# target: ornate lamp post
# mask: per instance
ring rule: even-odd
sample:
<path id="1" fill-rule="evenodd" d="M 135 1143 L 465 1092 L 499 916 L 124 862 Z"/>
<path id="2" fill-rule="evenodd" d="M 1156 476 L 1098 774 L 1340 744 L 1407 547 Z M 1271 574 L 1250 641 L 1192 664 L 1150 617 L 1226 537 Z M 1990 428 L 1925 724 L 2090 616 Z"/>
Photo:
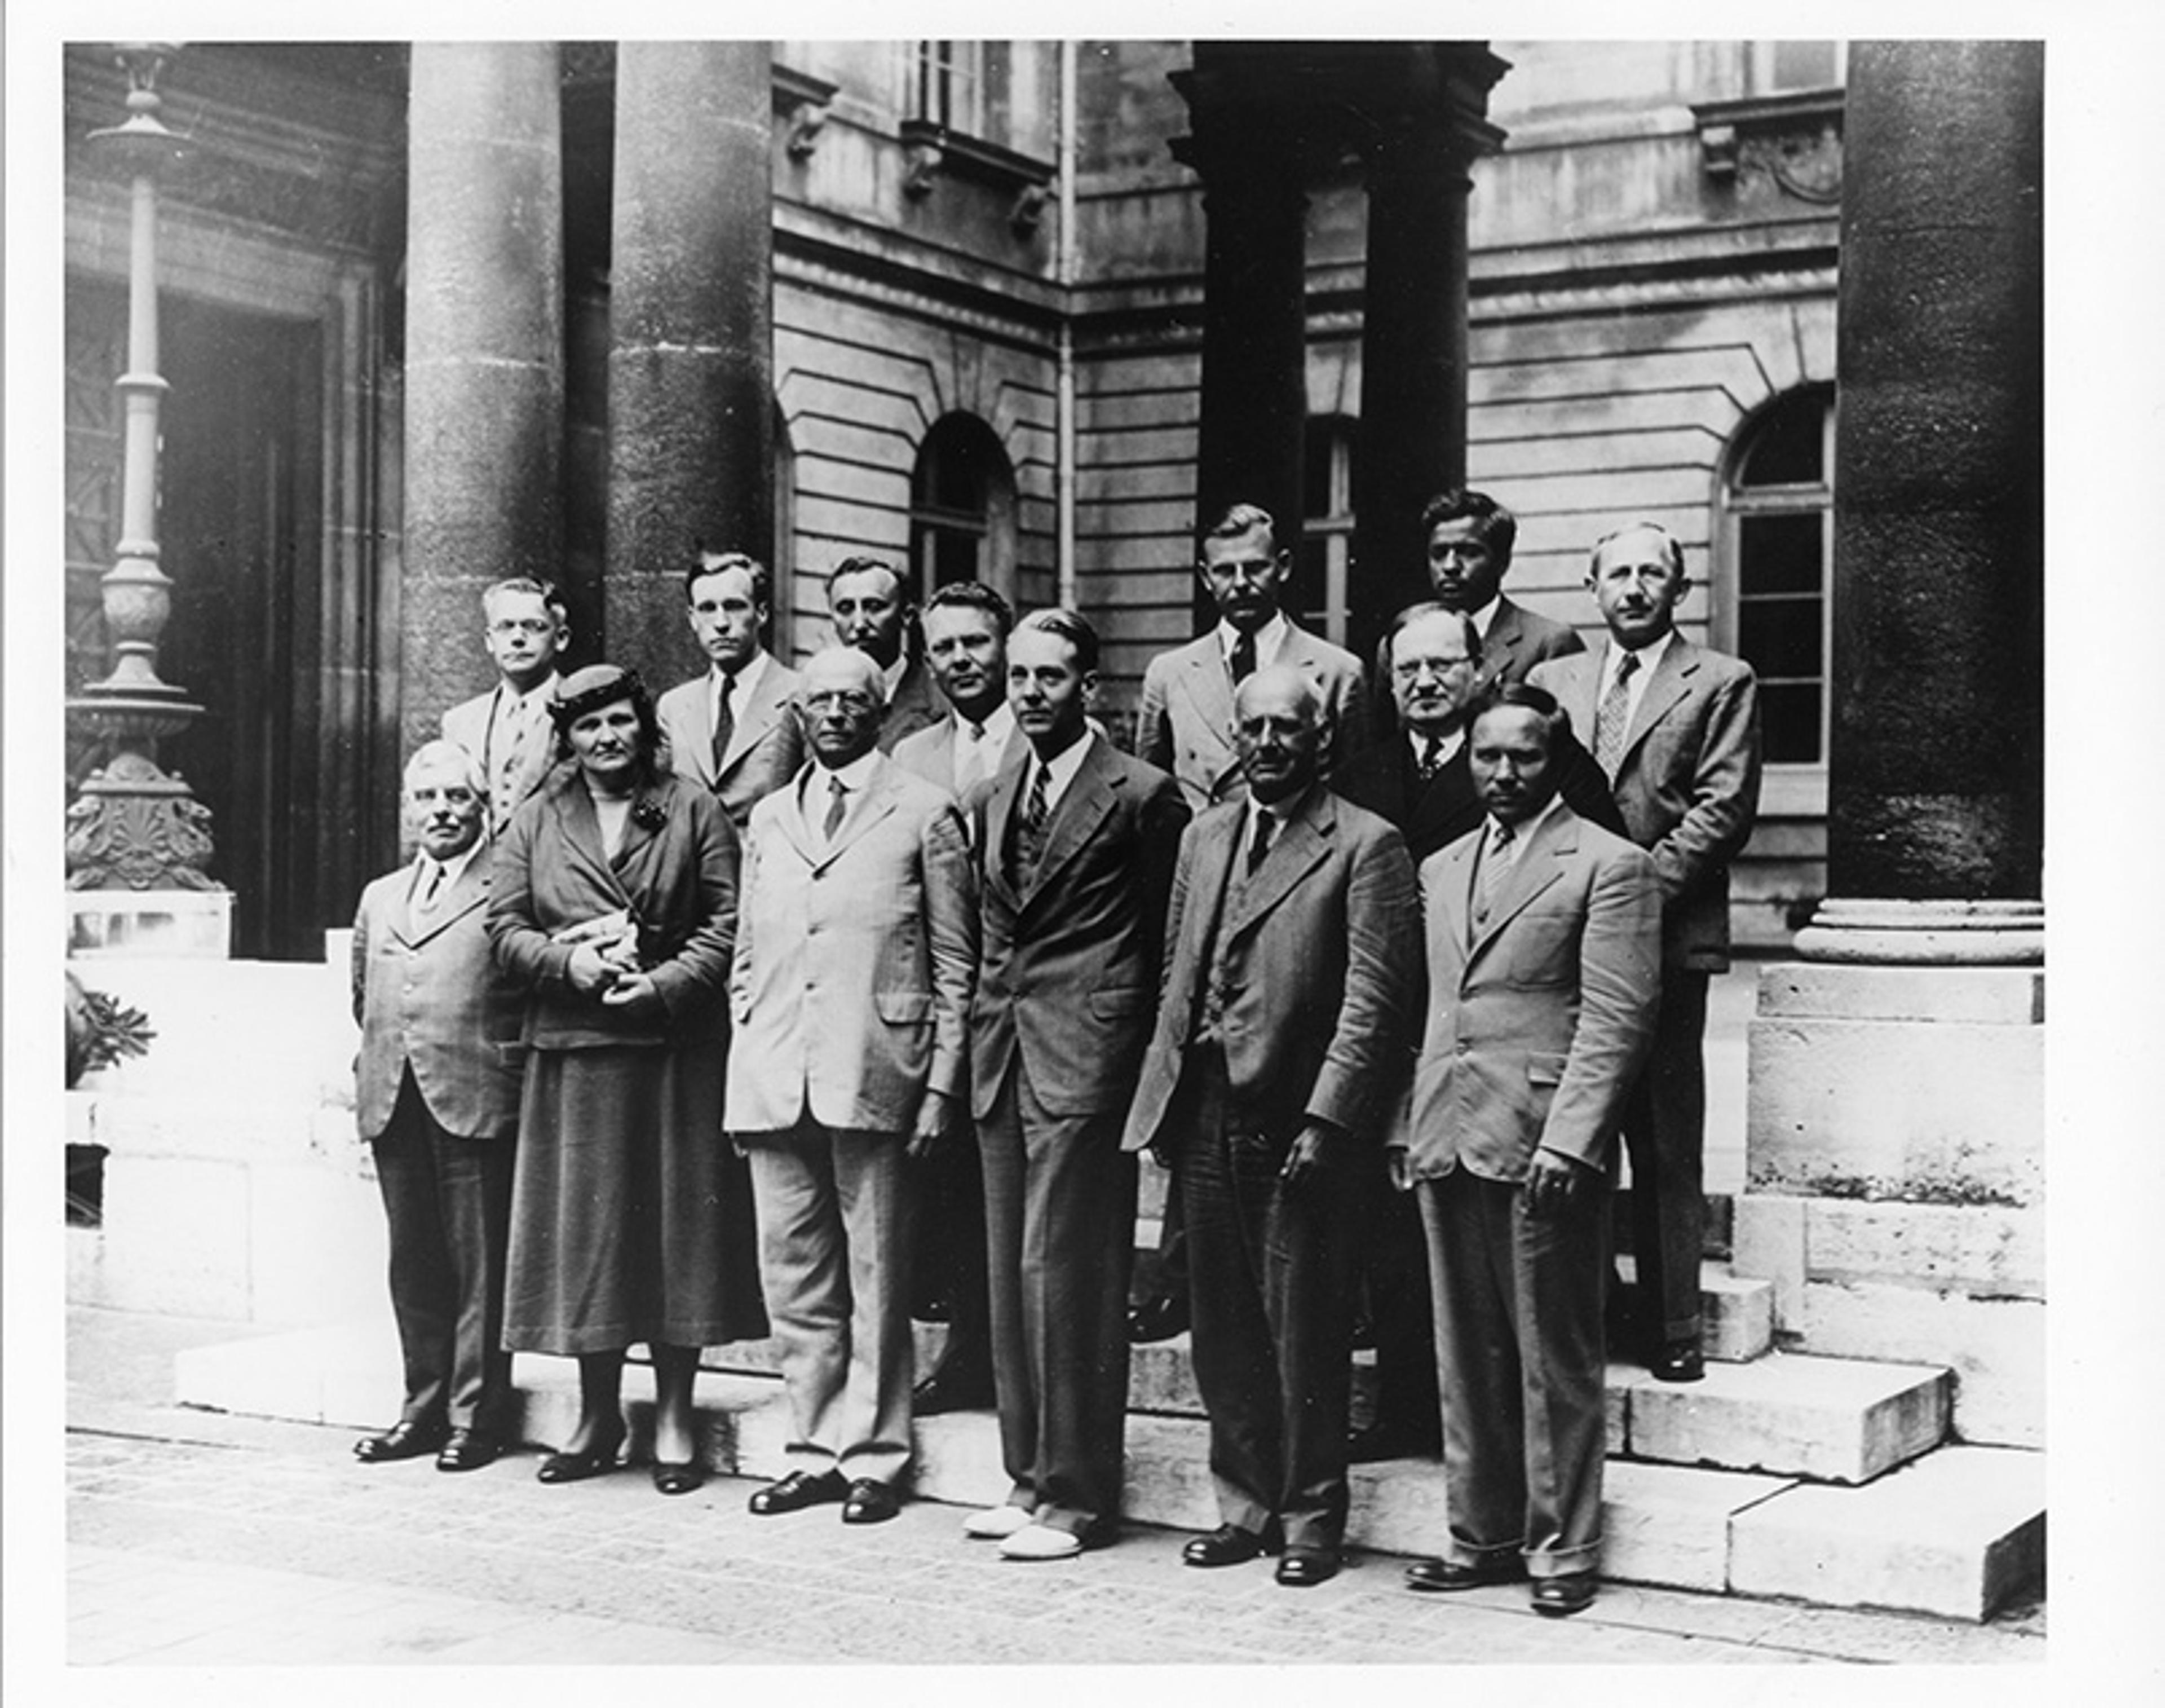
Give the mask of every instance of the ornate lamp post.
<path id="1" fill-rule="evenodd" d="M 114 654 L 111 672 L 68 701 L 68 714 L 108 743 L 112 757 L 86 780 L 68 813 L 67 884 L 71 891 L 185 891 L 217 894 L 216 904 L 179 909 L 202 916 L 217 932 L 215 945 L 201 931 L 185 931 L 173 942 L 172 908 L 99 909 L 77 904 L 74 947 L 120 946 L 118 940 L 163 938 L 168 946 L 225 951 L 227 893 L 203 871 L 212 854 L 208 812 L 180 778 L 161 771 L 155 757 L 158 738 L 182 732 L 204 709 L 155 672 L 156 646 L 171 614 L 170 580 L 159 567 L 157 498 L 160 409 L 166 383 L 159 373 L 155 233 L 157 173 L 181 156 L 183 145 L 159 119 L 158 76 L 179 43 L 116 43 L 114 53 L 129 76 L 128 119 L 120 125 L 92 133 L 91 142 L 127 168 L 132 179 L 127 371 L 116 382 L 124 401 L 122 514 L 113 566 L 101 579 L 103 616 Z M 114 928 L 124 914 L 142 920 L 143 929 Z"/>

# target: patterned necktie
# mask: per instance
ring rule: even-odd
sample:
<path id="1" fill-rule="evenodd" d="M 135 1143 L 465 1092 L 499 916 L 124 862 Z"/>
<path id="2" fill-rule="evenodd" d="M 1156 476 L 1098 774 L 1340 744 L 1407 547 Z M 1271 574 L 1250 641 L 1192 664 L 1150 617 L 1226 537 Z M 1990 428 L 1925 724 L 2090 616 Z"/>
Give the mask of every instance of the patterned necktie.
<path id="1" fill-rule="evenodd" d="M 823 831 L 826 841 L 831 845 L 845 816 L 849 788 L 838 775 L 830 775 L 830 801 L 824 820 Z"/>
<path id="2" fill-rule="evenodd" d="M 1246 875 L 1251 879 L 1265 862 L 1272 843 L 1273 830 L 1277 823 L 1276 816 L 1267 811 L 1257 813 L 1255 832 L 1249 849 L 1246 864 Z"/>
<path id="3" fill-rule="evenodd" d="M 1442 764 L 1441 754 L 1445 737 L 1440 734 L 1432 733 L 1424 737 L 1424 747 L 1418 761 L 1418 773 L 1422 783 L 1432 781 L 1440 771 Z"/>
<path id="4" fill-rule="evenodd" d="M 1510 825 L 1496 823 L 1492 825 L 1481 867 L 1473 915 L 1475 924 L 1484 925 L 1499 899 L 1509 874 L 1510 862 L 1509 851 L 1516 833 Z"/>
<path id="5" fill-rule="evenodd" d="M 540 713 L 540 702 L 514 696 L 508 700 L 495 724 L 503 733 L 496 739 L 500 752 L 489 777 L 493 809 L 498 824 L 508 820 L 519 801 L 518 786 L 536 736 L 534 720 Z"/>
<path id="6" fill-rule="evenodd" d="M 1049 809 L 1047 793 L 1049 767 L 1040 762 L 1036 767 L 1023 815 L 1016 821 L 1013 840 L 1013 874 L 1018 884 L 1026 882 L 1036 866 L 1042 853 Z"/>
<path id="7" fill-rule="evenodd" d="M 1230 655 L 1230 669 L 1233 680 L 1237 686 L 1256 670 L 1257 662 L 1256 646 L 1254 635 L 1243 631 L 1237 634 Z"/>
<path id="8" fill-rule="evenodd" d="M 1615 677 L 1596 713 L 1595 759 L 1604 772 L 1613 782 L 1621 761 L 1630 718 L 1630 683 L 1641 662 L 1636 652 L 1625 652 Z"/>
<path id="9" fill-rule="evenodd" d="M 719 780 L 734 730 L 734 718 L 731 702 L 736 679 L 735 672 L 723 672 L 720 676 L 719 690 L 715 698 L 711 750 L 712 769 Z"/>

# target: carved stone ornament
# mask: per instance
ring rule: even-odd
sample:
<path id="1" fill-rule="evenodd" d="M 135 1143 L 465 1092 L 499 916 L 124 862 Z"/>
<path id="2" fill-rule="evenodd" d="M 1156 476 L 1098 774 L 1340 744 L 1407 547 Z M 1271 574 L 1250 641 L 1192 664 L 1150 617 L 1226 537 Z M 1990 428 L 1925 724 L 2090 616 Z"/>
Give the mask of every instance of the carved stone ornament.
<path id="1" fill-rule="evenodd" d="M 77 799 L 67 809 L 65 847 L 68 889 L 164 889 L 217 890 L 224 888 L 204 871 L 213 852 L 210 809 L 190 795 L 185 783 L 164 773 L 140 752 L 124 751 L 85 781 Z"/>
<path id="2" fill-rule="evenodd" d="M 1843 97 L 1841 89 L 1829 89 L 1699 103 L 1694 106 L 1704 176 L 1746 200 L 1792 199 L 1815 206 L 1833 206 L 1840 202 L 1843 171 Z"/>

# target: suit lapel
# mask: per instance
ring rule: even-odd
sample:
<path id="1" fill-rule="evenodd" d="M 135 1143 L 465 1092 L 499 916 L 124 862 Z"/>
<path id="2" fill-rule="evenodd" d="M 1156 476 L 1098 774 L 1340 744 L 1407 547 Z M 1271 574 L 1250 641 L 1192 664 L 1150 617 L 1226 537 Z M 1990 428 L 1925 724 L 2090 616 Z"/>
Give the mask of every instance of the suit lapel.
<path id="1" fill-rule="evenodd" d="M 816 778 L 824 774 L 815 761 L 808 761 L 779 792 L 784 798 L 777 807 L 776 822 L 784 841 L 807 865 L 817 862 L 810 827 L 803 810 L 809 778 Z"/>
<path id="2" fill-rule="evenodd" d="M 424 923 L 416 917 L 411 900 L 414 885 L 409 882 L 399 909 L 402 921 L 396 934 L 410 946 L 419 947 L 429 941 L 456 920 L 487 902 L 488 885 L 483 866 L 485 857 L 477 853 L 467 864 L 442 898 L 433 915 Z"/>
<path id="3" fill-rule="evenodd" d="M 1000 772 L 985 801 L 983 809 L 983 841 L 979 850 L 981 878 L 987 888 L 996 889 L 1010 907 L 1019 907 L 1021 899 L 1008 880 L 1006 854 L 1009 829 L 1028 767 L 1025 762 Z"/>
<path id="4" fill-rule="evenodd" d="M 1329 798 L 1319 784 L 1297 816 L 1283 824 L 1260 868 L 1237 891 L 1224 928 L 1228 942 L 1263 919 L 1326 857 L 1335 827 L 1335 814 Z M 1246 834 L 1248 822 L 1245 814 L 1236 821 Z M 1235 860 L 1245 858 L 1245 851 L 1236 848 Z"/>
<path id="5" fill-rule="evenodd" d="M 1541 823 L 1513 863 L 1504 889 L 1487 923 L 1473 943 L 1473 953 L 1486 946 L 1521 912 L 1561 876 L 1560 859 L 1577 851 L 1576 826 L 1561 808 Z"/>
<path id="6" fill-rule="evenodd" d="M 1202 726 L 1209 730 L 1220 746 L 1222 755 L 1211 772 L 1210 794 L 1214 800 L 1219 786 L 1238 766 L 1237 754 L 1231 751 L 1231 734 L 1234 720 L 1233 686 L 1214 628 L 1193 645 L 1185 676 L 1187 688 L 1198 709 Z"/>
<path id="7" fill-rule="evenodd" d="M 689 729 L 694 768 L 701 783 L 711 791 L 719 781 L 713 757 L 713 691 L 711 670 L 697 679 L 695 691 L 687 697 L 690 703 Z"/>
<path id="8" fill-rule="evenodd" d="M 866 799 L 850 814 L 815 865 L 823 867 L 833 862 L 868 832 L 871 828 L 895 810 L 894 797 L 901 787 L 899 769 L 883 756 L 865 787 Z"/>
<path id="9" fill-rule="evenodd" d="M 1650 730 L 1688 696 L 1699 667 L 1698 650 L 1679 635 L 1673 635 L 1646 688 L 1629 729 L 1619 764 L 1619 773 Z"/>
<path id="10" fill-rule="evenodd" d="M 747 753 L 759 744 L 782 716 L 788 715 L 787 694 L 783 690 L 780 672 L 772 658 L 768 658 L 761 671 L 756 691 L 735 721 L 722 765 L 712 780 L 718 782 L 733 771 Z M 711 750 L 711 729 L 709 725 L 707 745 Z"/>
<path id="11" fill-rule="evenodd" d="M 1104 738 L 1091 736 L 1089 751 L 1051 815 L 1046 831 L 1047 840 L 1023 896 L 1025 900 L 1037 894 L 1088 840 L 1113 808 L 1114 781 Z M 995 844 L 993 848 L 1003 853 L 1004 844 Z"/>

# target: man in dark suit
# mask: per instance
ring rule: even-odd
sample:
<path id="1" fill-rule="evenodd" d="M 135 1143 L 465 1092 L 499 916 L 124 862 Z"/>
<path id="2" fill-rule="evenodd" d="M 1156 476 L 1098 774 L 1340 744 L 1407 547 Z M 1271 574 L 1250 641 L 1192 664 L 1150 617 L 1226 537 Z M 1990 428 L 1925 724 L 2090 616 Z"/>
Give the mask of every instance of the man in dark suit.
<path id="1" fill-rule="evenodd" d="M 1282 600 L 1292 572 L 1291 555 L 1278 544 L 1273 517 L 1256 504 L 1234 503 L 1198 535 L 1196 574 L 1219 615 L 1211 631 L 1153 658 L 1146 668 L 1138 725 L 1137 753 L 1177 778 L 1193 812 L 1246 797 L 1248 785 L 1235 738 L 1233 696 L 1237 686 L 1259 667 L 1283 662 L 1309 676 L 1324 706 L 1327 733 L 1320 762 L 1323 773 L 1367 744 L 1367 688 L 1362 664 L 1351 653 L 1299 628 L 1283 613 Z M 1130 1314 L 1130 1333 L 1137 1342 L 1168 1339 L 1188 1327 L 1188 1313 L 1181 1205 L 1176 1191 L 1167 1196 L 1161 1237 L 1158 1290 Z"/>
<path id="2" fill-rule="evenodd" d="M 1522 682 L 1538 662 L 1583 651 L 1583 642 L 1573 628 L 1526 609 L 1500 593 L 1500 584 L 1510 565 L 1518 526 L 1512 513 L 1485 493 L 1455 488 L 1438 495 L 1425 507 L 1421 521 L 1432 588 L 1438 603 L 1471 619 L 1480 641 L 1481 663 L 1472 691 L 1481 693 L 1500 683 Z"/>
<path id="3" fill-rule="evenodd" d="M 1483 811 L 1467 756 L 1463 715 L 1480 674 L 1481 642 L 1471 619 L 1435 602 L 1423 602 L 1402 610 L 1383 641 L 1378 661 L 1396 712 L 1393 732 L 1345 763 L 1332 784 L 1342 797 L 1378 814 L 1402 831 L 1415 866 L 1479 825 Z M 1369 1173 L 1372 1236 L 1363 1248 L 1376 1352 L 1377 1385 L 1373 1421 L 1353 1437 L 1350 1452 L 1356 1463 L 1407 1456 L 1435 1456 L 1440 1449 L 1440 1418 L 1425 1247 L 1417 1210 L 1409 1197 L 1390 1191 L 1379 1154 Z M 1599 768 L 1568 732 L 1558 731 L 1555 764 L 1564 799 L 1582 816 L 1620 836 L 1625 828 Z"/>
<path id="4" fill-rule="evenodd" d="M 906 736 L 939 722 L 946 710 L 922 658 L 913 654 L 910 644 L 916 603 L 901 572 L 880 558 L 854 555 L 840 561 L 830 573 L 827 586 L 830 617 L 836 640 L 865 651 L 880 666 L 886 682 L 888 701 L 878 741 L 882 752 L 890 752 Z"/>
<path id="5" fill-rule="evenodd" d="M 799 701 L 814 762 L 755 809 L 745 840 L 740 905 L 730 980 L 733 1023 L 724 1125 L 749 1157 L 758 1215 L 762 1278 L 794 1425 L 785 1476 L 751 1496 L 750 1510 L 764 1516 L 840 1501 L 845 1524 L 884 1522 L 898 1511 L 898 1484 L 910 1460 L 911 1343 L 903 1274 L 909 1210 L 904 1154 L 940 1144 L 951 1124 L 965 1068 L 967 1017 L 977 963 L 977 903 L 966 837 L 951 793 L 904 770 L 877 750 L 881 683 L 877 663 L 854 648 L 833 647 L 809 662 Z"/>
<path id="6" fill-rule="evenodd" d="M 1014 619 L 1007 603 L 996 591 L 973 581 L 941 585 L 927 602 L 922 621 L 926 663 L 949 708 L 942 720 L 907 736 L 893 749 L 895 762 L 955 793 L 967 823 L 1002 770 L 1019 763 L 1029 746 L 1015 722 L 1006 694 L 1006 641 Z M 918 1173 L 922 1206 L 913 1226 L 913 1310 L 944 1315 L 948 1329 L 938 1363 L 915 1386 L 912 1409 L 919 1416 L 993 1405 L 982 1169 L 975 1128 L 966 1120 Z"/>
<path id="7" fill-rule="evenodd" d="M 1051 1561 L 1110 1541 L 1118 1531 L 1128 1366 L 1124 1307 L 1132 1249 L 1135 1170 L 1120 1145 L 1121 1125 L 1156 1002 L 1164 920 L 1185 806 L 1170 776 L 1116 751 L 1087 720 L 1098 683 L 1098 637 L 1079 614 L 1058 609 L 1035 612 L 1018 624 L 1008 647 L 1009 698 L 1030 751 L 1024 764 L 1003 772 L 981 807 L 976 837 L 983 906 L 982 959 L 972 1023 L 972 1083 L 983 1163 L 994 1362 L 1003 1462 L 1013 1486 L 1005 1503 L 971 1516 L 966 1533 L 998 1540 L 1004 1558 Z"/>
<path id="8" fill-rule="evenodd" d="M 804 754 L 803 728 L 792 704 L 802 678 L 764 648 L 761 637 L 772 614 L 772 576 L 766 567 L 744 553 L 703 551 L 687 577 L 687 622 L 710 662 L 707 672 L 664 693 L 656 707 L 675 772 L 714 793 L 740 836 L 756 803 L 794 777 Z"/>
<path id="9" fill-rule="evenodd" d="M 1259 669 L 1236 693 L 1237 731 L 1250 795 L 1204 814 L 1183 837 L 1168 930 L 1169 963 L 1158 1020 L 1124 1136 L 1125 1146 L 1170 1147 L 1188 1218 L 1195 1375 L 1210 1420 L 1210 1463 L 1223 1522 L 1185 1547 L 1186 1563 L 1207 1568 L 1241 1563 L 1283 1542 L 1277 1582 L 1312 1587 L 1336 1574 L 1348 1505 L 1346 1445 L 1351 1291 L 1360 1237 L 1361 1157 L 1399 1098 L 1415 1024 L 1420 977 L 1414 870 L 1397 830 L 1319 786 L 1324 709 L 1311 680 L 1295 667 Z"/>
<path id="10" fill-rule="evenodd" d="M 361 1134 L 371 1142 L 388 1223 L 390 1290 L 403 1358 L 406 1394 L 398 1423 L 356 1444 L 356 1457 L 375 1464 L 435 1452 L 441 1471 L 478 1469 L 497 1458 L 509 1396 L 510 1357 L 501 1344 L 512 1168 L 523 1064 L 524 991 L 495 964 L 485 929 L 491 855 L 482 835 L 488 800 L 486 780 L 472 755 L 455 742 L 428 742 L 409 761 L 403 779 L 406 820 L 419 846 L 413 863 L 371 883 L 360 899 L 353 938 L 353 1004 L 362 1036 L 356 1069 L 356 1111 Z"/>
<path id="11" fill-rule="evenodd" d="M 1593 1600 L 1599 1554 L 1602 1472 L 1605 1443 L 1604 1297 L 1608 1262 L 1608 1182 L 1617 1119 L 1651 1037 L 1659 997 L 1659 899 L 1652 863 L 1641 849 L 1582 820 L 1558 798 L 1551 766 L 1559 721 L 1553 699 L 1536 687 L 1506 687 L 1474 706 L 1469 758 L 1488 822 L 1425 863 L 1420 873 L 1430 1002 L 1407 1122 L 1393 1140 L 1394 1177 L 1416 1190 L 1428 1237 L 1441 1366 L 1448 1540 L 1444 1555 L 1408 1568 L 1412 1588 L 1445 1592 L 1531 1576 L 1534 1608 L 1551 1616 L 1578 1612 Z"/>
<path id="12" fill-rule="evenodd" d="M 1663 895 L 1662 990 L 1658 1027 L 1645 1075 L 1625 1113 L 1624 1131 L 1630 1162 L 1636 1330 L 1649 1369 L 1662 1380 L 1690 1382 L 1704 1375 L 1699 1273 L 1704 1220 L 1703 1166 L 1706 1091 L 1703 1049 L 1709 976 L 1729 967 L 1728 867 L 1748 841 L 1756 814 L 1761 764 L 1756 676 L 1743 661 L 1691 643 L 1674 630 L 1674 610 L 1690 587 L 1680 545 L 1657 525 L 1639 523 L 1597 543 L 1588 580 L 1609 631 L 1598 651 L 1544 664 L 1532 676 L 1589 735 L 1635 841 L 1651 854 Z"/>
<path id="13" fill-rule="evenodd" d="M 566 608 L 560 592 L 547 583 L 521 577 L 493 583 L 480 596 L 485 620 L 484 639 L 499 679 L 491 690 L 445 709 L 440 720 L 443 737 L 465 748 L 482 767 L 487 785 L 489 834 L 499 832 L 519 805 L 539 789 L 553 767 L 556 736 L 549 715 L 561 683 L 559 665 L 570 636 Z"/>

